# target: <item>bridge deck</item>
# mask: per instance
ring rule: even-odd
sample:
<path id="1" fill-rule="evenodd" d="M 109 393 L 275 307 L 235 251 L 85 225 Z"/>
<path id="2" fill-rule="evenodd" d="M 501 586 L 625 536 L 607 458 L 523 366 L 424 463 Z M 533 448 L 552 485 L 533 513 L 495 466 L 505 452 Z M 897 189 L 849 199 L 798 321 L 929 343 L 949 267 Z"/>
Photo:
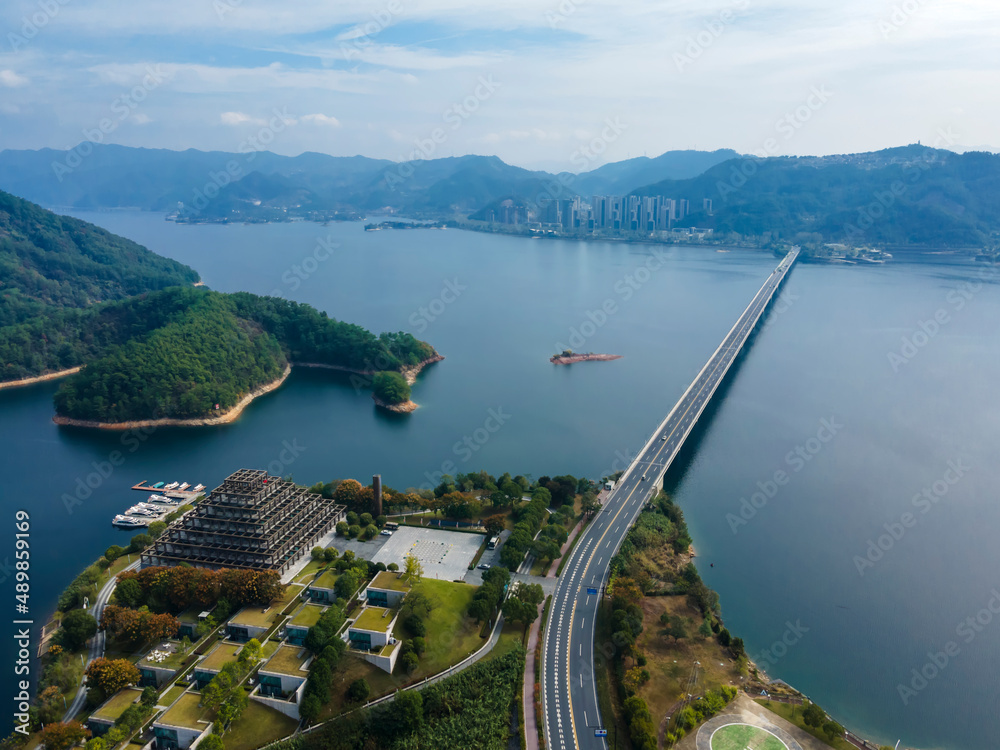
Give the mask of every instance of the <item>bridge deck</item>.
<path id="1" fill-rule="evenodd" d="M 595 736 L 595 730 L 603 726 L 597 702 L 594 659 L 594 632 L 599 596 L 586 594 L 588 587 L 598 588 L 604 583 L 610 562 L 642 507 L 658 486 L 798 257 L 799 249 L 795 247 L 777 266 L 687 390 L 640 451 L 623 475 L 603 508 L 576 545 L 557 585 L 543 642 L 542 667 L 542 696 L 547 746 L 553 750 L 607 747 L 606 738 Z"/>

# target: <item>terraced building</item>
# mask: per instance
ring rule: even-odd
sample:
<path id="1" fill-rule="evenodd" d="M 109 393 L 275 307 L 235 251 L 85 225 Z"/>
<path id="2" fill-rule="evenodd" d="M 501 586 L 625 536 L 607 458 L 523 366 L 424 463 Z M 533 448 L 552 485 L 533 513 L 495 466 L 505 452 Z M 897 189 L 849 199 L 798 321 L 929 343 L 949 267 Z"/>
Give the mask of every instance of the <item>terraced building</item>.
<path id="1" fill-rule="evenodd" d="M 284 573 L 345 517 L 346 508 L 285 480 L 270 476 L 263 470 L 241 469 L 230 476 L 184 517 L 174 522 L 142 556 L 142 567 L 185 564 L 213 569 L 237 568 Z"/>

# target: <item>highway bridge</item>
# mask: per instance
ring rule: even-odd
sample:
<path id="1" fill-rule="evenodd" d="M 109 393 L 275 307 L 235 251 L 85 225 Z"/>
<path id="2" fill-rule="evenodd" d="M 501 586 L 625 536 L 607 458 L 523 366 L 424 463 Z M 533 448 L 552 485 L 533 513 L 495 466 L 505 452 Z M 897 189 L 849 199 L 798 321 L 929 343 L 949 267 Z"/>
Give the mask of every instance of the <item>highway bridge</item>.
<path id="1" fill-rule="evenodd" d="M 606 748 L 607 743 L 598 704 L 594 668 L 595 623 L 601 588 L 606 582 L 609 564 L 644 504 L 662 487 L 663 478 L 796 261 L 800 250 L 794 247 L 771 274 L 710 359 L 625 472 L 605 504 L 577 542 L 557 584 L 543 642 L 541 681 L 546 744 L 552 750 Z"/>

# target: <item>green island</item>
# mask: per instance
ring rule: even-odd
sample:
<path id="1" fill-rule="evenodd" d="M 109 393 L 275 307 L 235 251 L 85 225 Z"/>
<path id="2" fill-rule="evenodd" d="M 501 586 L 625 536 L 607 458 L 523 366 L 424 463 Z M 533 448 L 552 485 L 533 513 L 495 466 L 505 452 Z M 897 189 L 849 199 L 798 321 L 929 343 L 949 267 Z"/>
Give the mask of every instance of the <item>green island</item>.
<path id="1" fill-rule="evenodd" d="M 58 421 L 97 426 L 168 420 L 214 423 L 231 418 L 254 397 L 280 384 L 293 364 L 305 364 L 359 373 L 365 386 L 388 378 L 394 386 L 384 393 L 388 406 L 409 400 L 409 386 L 401 371 L 414 378 L 421 367 L 440 358 L 430 345 L 402 332 L 376 335 L 359 326 L 335 320 L 308 305 L 246 293 L 224 294 L 194 285 L 199 278 L 193 270 L 85 222 L 60 216 L 0 191 L 0 359 L 3 363 L 0 384 L 20 384 L 62 373 L 68 374 L 54 397 Z"/>

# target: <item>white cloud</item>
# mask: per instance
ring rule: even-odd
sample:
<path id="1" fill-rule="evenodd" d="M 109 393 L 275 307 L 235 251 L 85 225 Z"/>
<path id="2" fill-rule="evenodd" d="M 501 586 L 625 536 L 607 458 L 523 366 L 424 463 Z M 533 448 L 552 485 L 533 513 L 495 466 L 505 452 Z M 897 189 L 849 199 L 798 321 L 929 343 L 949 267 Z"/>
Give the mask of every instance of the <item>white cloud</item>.
<path id="1" fill-rule="evenodd" d="M 0 86 L 12 88 L 23 86 L 28 84 L 29 80 L 10 69 L 0 70 Z"/>
<path id="2" fill-rule="evenodd" d="M 237 126 L 245 124 L 262 125 L 266 124 L 266 121 L 259 118 L 255 118 L 243 112 L 230 111 L 220 114 L 220 120 L 224 125 Z"/>
<path id="3" fill-rule="evenodd" d="M 303 115 L 300 119 L 301 121 L 331 127 L 340 127 L 340 122 L 337 118 L 320 113 Z"/>

